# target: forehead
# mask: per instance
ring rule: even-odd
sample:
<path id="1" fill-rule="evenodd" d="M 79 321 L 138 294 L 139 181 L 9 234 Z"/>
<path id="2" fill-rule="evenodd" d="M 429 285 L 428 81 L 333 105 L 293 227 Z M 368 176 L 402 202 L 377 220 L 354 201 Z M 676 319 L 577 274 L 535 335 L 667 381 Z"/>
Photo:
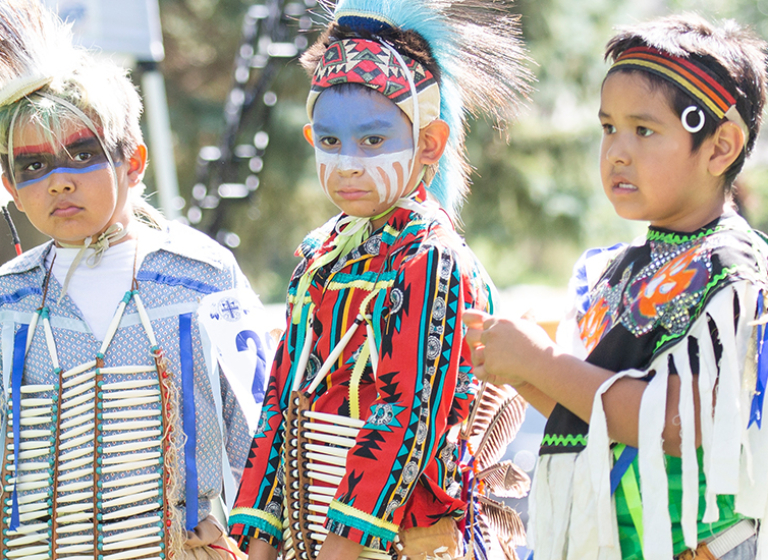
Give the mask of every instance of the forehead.
<path id="1" fill-rule="evenodd" d="M 56 153 L 63 148 L 88 139 L 96 140 L 94 133 L 85 125 L 81 123 L 71 122 L 62 124 L 61 130 L 54 133 L 35 123 L 27 123 L 19 127 L 15 131 L 13 139 L 13 148 L 14 156 L 33 153 Z"/>
<path id="2" fill-rule="evenodd" d="M 329 88 L 320 95 L 315 105 L 313 115 L 313 127 L 317 130 L 334 131 L 338 130 L 359 131 L 363 132 L 367 130 L 388 130 L 390 135 L 397 134 L 403 134 L 410 138 L 412 133 L 410 121 L 403 111 L 383 95 L 369 88 L 361 87 L 345 87 L 343 88 Z"/>
<path id="3" fill-rule="evenodd" d="M 643 113 L 650 111 L 673 114 L 668 88 L 657 86 L 650 80 L 645 72 L 639 71 L 628 72 L 624 71 L 617 71 L 609 74 L 604 81 L 601 91 L 601 111 L 607 111 L 611 108 L 618 110 Z"/>

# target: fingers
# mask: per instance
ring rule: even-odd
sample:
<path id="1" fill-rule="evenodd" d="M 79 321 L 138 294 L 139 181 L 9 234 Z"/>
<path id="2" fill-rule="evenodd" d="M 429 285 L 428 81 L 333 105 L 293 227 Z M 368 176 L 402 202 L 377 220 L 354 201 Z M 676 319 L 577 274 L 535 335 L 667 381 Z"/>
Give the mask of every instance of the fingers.
<path id="1" fill-rule="evenodd" d="M 463 312 L 462 319 L 465 325 L 471 329 L 482 329 L 484 324 L 491 316 L 485 312 L 473 309 L 468 309 Z"/>

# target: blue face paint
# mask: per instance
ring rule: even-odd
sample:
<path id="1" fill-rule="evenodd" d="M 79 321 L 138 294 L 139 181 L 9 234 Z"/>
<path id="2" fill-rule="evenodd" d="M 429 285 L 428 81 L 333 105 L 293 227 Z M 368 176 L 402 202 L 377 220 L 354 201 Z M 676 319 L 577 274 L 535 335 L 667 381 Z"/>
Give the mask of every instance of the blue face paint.
<path id="1" fill-rule="evenodd" d="M 20 189 L 46 180 L 55 174 L 83 174 L 103 170 L 110 167 L 110 163 L 98 139 L 92 136 L 88 136 L 76 140 L 65 146 L 57 153 L 53 153 L 45 147 L 34 147 L 32 151 L 23 151 L 15 156 L 13 162 L 13 172 L 16 188 Z M 115 162 L 115 166 L 119 166 L 119 162 Z"/>

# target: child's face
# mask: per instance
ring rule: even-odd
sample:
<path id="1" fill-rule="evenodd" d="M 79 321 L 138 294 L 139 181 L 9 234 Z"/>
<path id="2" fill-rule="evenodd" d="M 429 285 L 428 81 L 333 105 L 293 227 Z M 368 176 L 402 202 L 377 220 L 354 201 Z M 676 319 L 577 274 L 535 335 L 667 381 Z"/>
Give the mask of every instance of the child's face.
<path id="1" fill-rule="evenodd" d="M 642 73 L 615 72 L 607 77 L 602 88 L 600 118 L 604 131 L 601 147 L 600 166 L 603 188 L 619 216 L 627 219 L 648 221 L 655 226 L 681 231 L 693 231 L 718 217 L 723 212 L 724 192 L 721 179 L 708 173 L 709 154 L 705 148 L 692 153 L 692 136 L 683 127 L 680 119 L 671 108 L 663 88 L 652 89 Z"/>
<path id="2" fill-rule="evenodd" d="M 315 147 L 318 173 L 322 187 L 337 207 L 347 214 L 358 217 L 374 217 L 391 208 L 398 199 L 413 190 L 416 178 L 409 176 L 413 150 L 413 127 L 407 116 L 392 102 L 377 92 L 361 88 L 338 90 L 331 88 L 321 94 L 314 107 L 314 124 L 305 126 L 305 135 Z M 421 170 L 417 165 L 413 175 Z"/>
<path id="3" fill-rule="evenodd" d="M 128 188 L 134 185 L 136 161 L 132 157 L 126 165 L 116 160 L 117 181 L 99 142 L 87 126 L 73 123 L 64 127 L 62 144 L 51 144 L 40 128 L 32 124 L 25 125 L 14 134 L 14 186 L 7 177 L 2 177 L 5 188 L 11 193 L 19 210 L 25 213 L 32 224 L 40 231 L 60 243 L 82 244 L 86 237 L 99 235 L 117 221 L 128 227 L 132 214 L 128 198 Z"/>

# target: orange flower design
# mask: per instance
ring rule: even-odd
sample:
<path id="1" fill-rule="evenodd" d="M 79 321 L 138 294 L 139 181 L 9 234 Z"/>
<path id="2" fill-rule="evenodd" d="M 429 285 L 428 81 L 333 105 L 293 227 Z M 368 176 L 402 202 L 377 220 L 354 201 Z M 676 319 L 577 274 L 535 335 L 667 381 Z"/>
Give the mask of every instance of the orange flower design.
<path id="1" fill-rule="evenodd" d="M 646 317 L 655 317 L 658 313 L 657 309 L 671 301 L 677 296 L 685 292 L 691 284 L 697 273 L 696 268 L 689 268 L 694 258 L 698 255 L 700 247 L 694 247 L 666 264 L 648 281 L 642 284 L 638 296 L 640 314 Z"/>
<path id="2" fill-rule="evenodd" d="M 610 316 L 606 317 L 609 310 L 609 305 L 605 298 L 600 298 L 595 304 L 591 306 L 587 312 L 579 322 L 581 338 L 588 352 L 591 352 L 593 348 L 597 345 L 602 338 L 608 325 Z"/>

